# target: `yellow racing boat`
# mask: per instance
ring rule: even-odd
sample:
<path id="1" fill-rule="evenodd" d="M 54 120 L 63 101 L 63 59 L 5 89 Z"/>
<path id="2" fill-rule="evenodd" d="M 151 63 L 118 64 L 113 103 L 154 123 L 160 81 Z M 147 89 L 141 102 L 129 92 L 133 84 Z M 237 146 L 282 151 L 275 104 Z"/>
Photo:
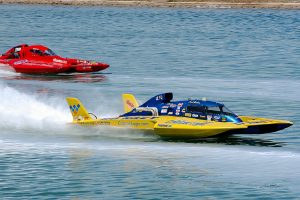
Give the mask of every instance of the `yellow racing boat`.
<path id="1" fill-rule="evenodd" d="M 162 137 L 173 138 L 197 138 L 210 137 L 222 134 L 258 134 L 272 132 L 280 130 L 292 125 L 292 122 L 284 120 L 278 120 L 246 116 L 238 116 L 232 112 L 221 103 L 204 100 L 194 100 L 172 101 L 173 93 L 163 93 L 155 96 L 143 104 L 139 106 L 135 97 L 131 94 L 122 94 L 125 114 L 112 118 L 103 118 L 99 119 L 94 115 L 88 112 L 82 103 L 76 98 L 69 97 L 66 99 L 73 117 L 73 123 L 85 126 L 108 126 L 133 129 L 137 129 L 143 131 L 151 132 Z"/>

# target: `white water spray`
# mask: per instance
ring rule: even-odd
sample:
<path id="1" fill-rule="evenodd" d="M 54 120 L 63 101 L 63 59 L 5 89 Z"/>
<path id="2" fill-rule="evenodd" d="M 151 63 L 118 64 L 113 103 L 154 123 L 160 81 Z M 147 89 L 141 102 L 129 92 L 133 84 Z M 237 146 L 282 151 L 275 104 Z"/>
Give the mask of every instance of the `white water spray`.
<path id="1" fill-rule="evenodd" d="M 13 129 L 25 129 L 29 128 L 38 129 L 53 128 L 71 121 L 71 116 L 67 106 L 63 107 L 58 105 L 57 102 L 63 102 L 63 99 L 58 99 L 54 97 L 47 100 L 47 102 L 42 102 L 37 95 L 32 95 L 21 92 L 2 83 L 0 83 L 0 100 L 1 98 L 0 107 L 0 129 L 6 128 Z"/>
<path id="2" fill-rule="evenodd" d="M 6 76 L 12 75 L 16 75 L 16 73 L 13 68 L 8 65 L 2 64 L 0 64 L 0 75 L 3 76 L 3 75 Z"/>

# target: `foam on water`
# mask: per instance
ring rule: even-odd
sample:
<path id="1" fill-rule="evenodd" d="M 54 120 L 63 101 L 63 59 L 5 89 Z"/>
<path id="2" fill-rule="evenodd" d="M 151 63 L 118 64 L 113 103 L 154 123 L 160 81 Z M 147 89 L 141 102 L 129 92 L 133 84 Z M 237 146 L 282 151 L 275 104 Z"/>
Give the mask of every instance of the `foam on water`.
<path id="1" fill-rule="evenodd" d="M 104 141 L 87 140 L 78 142 L 55 143 L 47 141 L 40 143 L 15 142 L 0 141 L 1 146 L 6 149 L 6 152 L 30 152 L 28 156 L 38 154 L 46 154 L 59 158 L 61 154 L 70 153 L 77 163 L 86 164 L 86 160 L 98 158 L 105 159 L 105 157 L 116 162 L 125 158 L 127 167 L 125 171 L 133 173 L 144 170 L 145 175 L 166 170 L 171 174 L 179 175 L 184 174 L 184 177 L 190 177 L 201 176 L 203 183 L 212 179 L 217 183 L 222 184 L 231 184 L 235 186 L 252 187 L 271 187 L 286 188 L 286 182 L 293 183 L 287 190 L 295 194 L 299 193 L 297 184 L 300 177 L 300 172 L 298 167 L 300 163 L 300 155 L 298 152 L 284 151 L 272 148 L 256 148 L 250 147 L 246 148 L 222 146 L 218 145 L 206 145 L 157 142 L 151 143 Z M 103 168 L 101 169 L 108 172 L 114 169 L 108 169 Z M 82 160 L 78 162 L 79 157 Z M 152 170 L 147 171 L 148 168 Z M 113 177 L 109 177 L 113 180 Z"/>
<path id="2" fill-rule="evenodd" d="M 73 120 L 64 98 L 53 96 L 49 98 L 37 95 L 38 94 L 30 94 L 20 91 L 0 82 L 0 99 L 2 100 L 0 106 L 0 129 L 9 131 L 13 130 L 17 133 L 22 134 L 24 132 L 36 134 L 41 135 L 39 134 L 58 135 L 56 134 L 67 135 L 73 137 L 86 137 L 90 138 L 94 137 L 107 138 L 132 139 L 140 139 L 155 138 L 155 135 L 147 135 L 142 132 L 110 127 L 82 127 L 68 124 Z M 118 115 L 109 108 L 109 103 L 111 104 L 104 95 L 101 99 L 102 104 L 95 110 L 101 110 L 101 116 L 110 117 Z M 23 140 L 24 136 L 19 138 Z"/>
<path id="3" fill-rule="evenodd" d="M 0 64 L 0 76 L 4 76 L 3 77 L 11 75 L 15 75 L 17 73 L 9 66 L 4 64 Z"/>
<path id="4" fill-rule="evenodd" d="M 67 123 L 71 121 L 71 117 L 67 108 L 67 105 L 65 108 L 61 107 L 56 103 L 63 101 L 55 97 L 49 98 L 43 103 L 38 95 L 28 94 L 24 93 L 13 88 L 5 84 L 0 82 L 0 97 L 1 101 L 0 108 L 0 128 L 26 129 L 30 128 L 37 129 L 44 129 Z"/>

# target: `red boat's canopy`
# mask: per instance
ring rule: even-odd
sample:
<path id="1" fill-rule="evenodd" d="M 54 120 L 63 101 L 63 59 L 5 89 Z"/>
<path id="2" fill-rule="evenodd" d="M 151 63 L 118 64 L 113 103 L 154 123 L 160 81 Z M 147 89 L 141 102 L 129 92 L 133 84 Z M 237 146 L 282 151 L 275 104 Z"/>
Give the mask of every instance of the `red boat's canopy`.
<path id="1" fill-rule="evenodd" d="M 56 56 L 56 55 L 52 50 L 45 46 L 41 45 L 32 45 L 22 44 L 12 48 L 2 55 L 3 59 L 4 57 L 7 59 L 20 58 L 24 58 L 26 54 L 26 57 L 31 56 Z"/>
<path id="2" fill-rule="evenodd" d="M 54 56 L 56 55 L 52 50 L 45 46 L 39 45 L 30 45 L 32 46 L 28 46 L 27 49 L 32 53 L 37 54 L 43 56 Z"/>

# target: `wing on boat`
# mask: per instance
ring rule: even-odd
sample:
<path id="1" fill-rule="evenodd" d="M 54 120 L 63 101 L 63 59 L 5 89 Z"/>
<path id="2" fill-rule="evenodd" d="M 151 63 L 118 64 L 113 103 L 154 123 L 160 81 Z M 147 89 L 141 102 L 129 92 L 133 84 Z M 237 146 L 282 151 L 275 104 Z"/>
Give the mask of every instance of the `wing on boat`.
<path id="1" fill-rule="evenodd" d="M 73 117 L 73 122 L 80 121 L 92 120 L 92 117 L 91 117 L 86 109 L 80 101 L 76 98 L 69 97 L 67 98 L 66 99 L 68 104 L 72 115 Z"/>
<path id="2" fill-rule="evenodd" d="M 125 113 L 132 111 L 133 109 L 138 107 L 139 105 L 137 101 L 134 96 L 135 95 L 129 94 L 122 94 L 122 98 L 123 102 L 124 110 Z"/>

